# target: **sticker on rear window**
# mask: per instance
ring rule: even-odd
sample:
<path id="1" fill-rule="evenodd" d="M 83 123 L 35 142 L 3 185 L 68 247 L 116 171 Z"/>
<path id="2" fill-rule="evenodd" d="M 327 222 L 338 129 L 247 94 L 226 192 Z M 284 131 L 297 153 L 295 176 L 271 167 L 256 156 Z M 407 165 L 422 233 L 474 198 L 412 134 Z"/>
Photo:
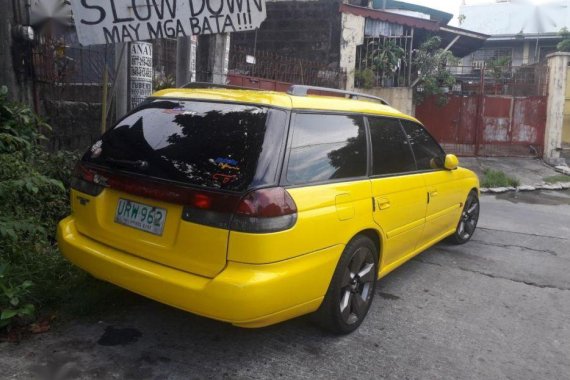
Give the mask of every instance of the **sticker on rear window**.
<path id="1" fill-rule="evenodd" d="M 240 167 L 238 166 L 239 162 L 233 159 L 229 158 L 217 158 L 214 162 L 220 169 L 225 170 L 229 170 L 240 171 Z"/>
<path id="2" fill-rule="evenodd" d="M 214 181 L 219 182 L 225 185 L 226 184 L 236 181 L 239 178 L 235 175 L 230 175 L 219 173 L 217 173 L 213 175 L 212 178 Z"/>

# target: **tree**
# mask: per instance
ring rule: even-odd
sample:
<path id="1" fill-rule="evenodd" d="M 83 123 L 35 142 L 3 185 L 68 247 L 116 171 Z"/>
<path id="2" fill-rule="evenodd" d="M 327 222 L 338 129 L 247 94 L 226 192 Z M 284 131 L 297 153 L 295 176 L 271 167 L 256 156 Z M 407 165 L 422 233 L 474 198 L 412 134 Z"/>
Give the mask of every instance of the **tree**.
<path id="1" fill-rule="evenodd" d="M 452 73 L 448 70 L 448 66 L 457 64 L 460 60 L 449 51 L 441 48 L 441 37 L 435 36 L 425 41 L 415 53 L 413 61 L 413 65 L 418 73 L 418 77 L 416 89 L 414 93 L 414 99 L 417 103 L 421 103 L 427 96 L 434 95 L 438 96 L 438 103 L 444 104 L 448 101 L 444 95 L 450 87 L 456 83 L 456 79 Z"/>
<path id="2" fill-rule="evenodd" d="M 563 52 L 570 52 L 570 31 L 565 27 L 560 30 L 559 34 L 563 39 L 562 41 L 558 43 L 557 48 L 558 51 Z"/>

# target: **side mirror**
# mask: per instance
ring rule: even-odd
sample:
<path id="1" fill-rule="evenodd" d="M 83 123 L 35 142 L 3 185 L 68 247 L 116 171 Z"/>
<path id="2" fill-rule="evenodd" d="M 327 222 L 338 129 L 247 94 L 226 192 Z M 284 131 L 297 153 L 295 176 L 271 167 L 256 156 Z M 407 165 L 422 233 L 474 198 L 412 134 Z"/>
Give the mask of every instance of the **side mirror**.
<path id="1" fill-rule="evenodd" d="M 455 170 L 457 169 L 459 165 L 459 161 L 457 157 L 453 154 L 449 154 L 445 156 L 444 168 L 447 170 L 451 170 L 449 171 Z"/>

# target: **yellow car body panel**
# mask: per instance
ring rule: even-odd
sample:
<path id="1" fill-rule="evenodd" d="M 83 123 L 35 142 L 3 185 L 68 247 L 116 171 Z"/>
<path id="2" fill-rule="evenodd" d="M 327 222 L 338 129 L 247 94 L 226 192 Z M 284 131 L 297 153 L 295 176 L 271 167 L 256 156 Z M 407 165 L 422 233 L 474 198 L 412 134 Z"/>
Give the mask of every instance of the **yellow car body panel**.
<path id="1" fill-rule="evenodd" d="M 421 173 L 412 175 L 371 179 L 375 204 L 374 219 L 386 237 L 380 268 L 389 265 L 415 249 L 424 227 L 426 202 L 425 186 Z"/>
<path id="2" fill-rule="evenodd" d="M 338 245 L 308 254 L 301 257 L 272 264 L 256 265 L 228 262 L 224 270 L 213 279 L 192 274 L 134 256 L 88 238 L 77 231 L 75 217 L 71 216 L 61 221 L 58 227 L 58 239 L 61 251 L 72 262 L 90 273 L 95 277 L 110 282 L 139 294 L 196 314 L 245 327 L 262 327 L 314 311 L 318 308 L 330 282 L 332 273 L 345 246 Z"/>
<path id="3" fill-rule="evenodd" d="M 207 277 L 212 277 L 219 273 L 226 265 L 226 248 L 229 231 L 188 222 L 181 220 L 182 206 L 119 192 L 112 189 L 107 189 L 97 197 L 92 197 L 72 189 L 71 194 L 72 207 L 76 223 L 77 230 L 95 240 L 142 258 L 155 262 L 159 262 L 171 267 L 192 272 Z M 164 232 L 159 236 L 127 226 L 115 222 L 114 218 L 119 199 L 126 199 L 143 204 L 162 208 L 167 211 Z"/>
<path id="4" fill-rule="evenodd" d="M 328 247 L 345 244 L 360 231 L 375 227 L 370 218 L 370 180 L 361 180 L 352 182 L 292 188 L 288 190 L 298 208 L 298 218 L 294 227 L 289 230 L 272 234 L 251 234 L 231 231 L 228 255 L 228 260 L 245 263 L 258 264 L 284 260 Z M 341 199 L 341 203 L 337 203 L 337 199 Z"/>
<path id="5" fill-rule="evenodd" d="M 346 245 L 358 234 L 365 233 L 378 243 L 378 278 L 382 277 L 433 244 L 454 233 L 464 203 L 470 191 L 480 188 L 476 174 L 461 168 L 452 171 L 438 170 L 379 178 L 355 178 L 332 183 L 285 187 L 297 206 L 297 218 L 293 228 L 273 233 L 248 233 L 196 224 L 182 220 L 183 206 L 141 197 L 106 188 L 96 197 L 75 190 L 71 191 L 72 215 L 59 223 L 58 238 L 60 250 L 68 259 L 94 276 L 142 295 L 193 313 L 245 327 L 261 327 L 312 312 L 318 309 L 327 291 L 337 264 Z M 283 93 L 213 89 L 205 90 L 175 89 L 157 92 L 153 97 L 256 104 L 290 110 L 337 112 L 416 120 L 390 107 L 372 102 L 320 96 L 290 96 Z M 121 199 L 167 210 L 166 223 L 162 234 L 156 235 L 117 223 L 114 216 Z"/>

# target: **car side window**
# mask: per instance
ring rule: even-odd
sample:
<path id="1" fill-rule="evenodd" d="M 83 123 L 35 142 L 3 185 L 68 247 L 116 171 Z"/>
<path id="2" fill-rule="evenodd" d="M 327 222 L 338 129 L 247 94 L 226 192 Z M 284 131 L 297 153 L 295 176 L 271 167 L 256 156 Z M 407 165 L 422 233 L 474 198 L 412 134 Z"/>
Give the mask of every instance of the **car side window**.
<path id="1" fill-rule="evenodd" d="M 353 115 L 307 114 L 296 114 L 293 119 L 292 132 L 292 140 L 288 165 L 286 175 L 287 184 L 306 184 L 340 179 L 362 177 L 366 175 L 367 167 L 367 146 L 365 129 L 362 117 Z"/>
<path id="2" fill-rule="evenodd" d="M 441 147 L 421 125 L 408 120 L 402 120 L 402 125 L 407 135 L 413 150 L 418 170 L 430 170 L 442 168 L 445 158 L 445 153 Z"/>
<path id="3" fill-rule="evenodd" d="M 400 124 L 399 120 L 395 119 L 376 117 L 368 117 L 370 128 L 372 146 L 373 164 L 372 175 L 388 175 L 408 172 L 416 170 L 416 166 L 409 142 Z"/>

